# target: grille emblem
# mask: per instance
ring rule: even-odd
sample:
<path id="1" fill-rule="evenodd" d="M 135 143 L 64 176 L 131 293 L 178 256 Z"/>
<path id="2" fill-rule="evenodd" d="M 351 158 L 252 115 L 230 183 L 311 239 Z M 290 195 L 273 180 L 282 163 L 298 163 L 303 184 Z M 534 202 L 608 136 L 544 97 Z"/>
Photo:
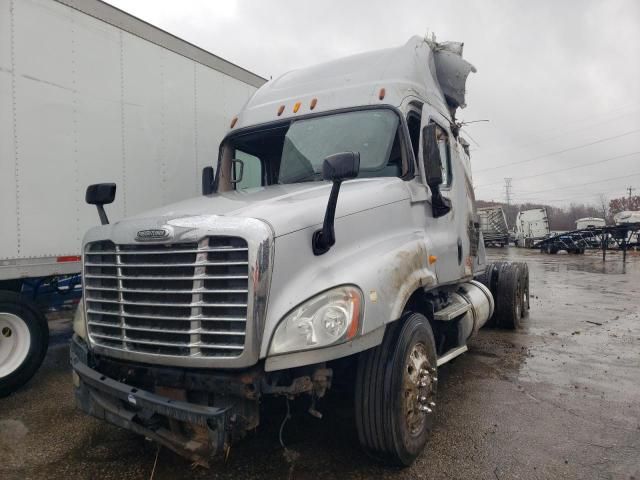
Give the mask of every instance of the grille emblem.
<path id="1" fill-rule="evenodd" d="M 138 231 L 136 235 L 136 241 L 150 241 L 168 239 L 171 233 L 168 229 L 162 228 L 160 229 L 150 229 Z"/>

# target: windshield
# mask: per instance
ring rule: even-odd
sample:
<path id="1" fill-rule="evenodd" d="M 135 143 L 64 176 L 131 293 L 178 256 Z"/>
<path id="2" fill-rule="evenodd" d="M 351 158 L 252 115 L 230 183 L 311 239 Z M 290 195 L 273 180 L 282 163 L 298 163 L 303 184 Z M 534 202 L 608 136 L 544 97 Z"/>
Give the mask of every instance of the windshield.
<path id="1" fill-rule="evenodd" d="M 246 133 L 231 138 L 223 145 L 221 169 L 224 169 L 225 159 L 229 169 L 234 168 L 234 175 L 222 174 L 222 178 L 238 178 L 238 172 L 242 170 L 242 180 L 236 184 L 236 189 L 275 184 L 286 184 L 315 181 L 322 181 L 322 163 L 327 156 L 342 152 L 360 152 L 360 171 L 358 177 L 402 176 L 405 170 L 399 136 L 399 118 L 395 112 L 389 109 L 380 109 L 349 112 L 293 121 L 286 124 Z M 230 184 L 221 191 L 234 188 Z"/>

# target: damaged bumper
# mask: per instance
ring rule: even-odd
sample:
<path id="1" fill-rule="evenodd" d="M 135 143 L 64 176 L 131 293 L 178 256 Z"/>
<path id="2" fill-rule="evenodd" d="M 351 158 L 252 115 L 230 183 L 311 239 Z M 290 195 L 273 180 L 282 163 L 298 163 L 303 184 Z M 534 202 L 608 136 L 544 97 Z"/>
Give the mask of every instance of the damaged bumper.
<path id="1" fill-rule="evenodd" d="M 136 388 L 104 375 L 90 366 L 90 355 L 82 341 L 74 337 L 71 343 L 71 362 L 74 374 L 75 395 L 77 406 L 86 413 L 118 426 L 146 436 L 191 459 L 205 466 L 210 458 L 224 451 L 228 437 L 227 432 L 230 408 L 221 408 L 195 404 L 170 398 Z"/>

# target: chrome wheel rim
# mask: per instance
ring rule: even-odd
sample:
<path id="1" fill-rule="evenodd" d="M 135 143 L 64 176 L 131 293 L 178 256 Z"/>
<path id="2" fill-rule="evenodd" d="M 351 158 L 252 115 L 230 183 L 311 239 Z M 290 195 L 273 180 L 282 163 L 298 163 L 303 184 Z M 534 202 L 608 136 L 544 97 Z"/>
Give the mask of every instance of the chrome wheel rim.
<path id="1" fill-rule="evenodd" d="M 437 369 L 429 363 L 426 346 L 419 341 L 413 347 L 409 354 L 405 363 L 403 377 L 403 412 L 408 432 L 414 436 L 421 434 L 425 427 L 428 414 L 432 413 L 435 406 L 434 397 L 437 379 L 435 375 Z"/>
<path id="2" fill-rule="evenodd" d="M 26 358 L 30 349 L 31 341 L 30 333 L 27 324 L 18 316 L 8 313 L 0 313 L 0 378 L 8 376 L 20 367 Z"/>

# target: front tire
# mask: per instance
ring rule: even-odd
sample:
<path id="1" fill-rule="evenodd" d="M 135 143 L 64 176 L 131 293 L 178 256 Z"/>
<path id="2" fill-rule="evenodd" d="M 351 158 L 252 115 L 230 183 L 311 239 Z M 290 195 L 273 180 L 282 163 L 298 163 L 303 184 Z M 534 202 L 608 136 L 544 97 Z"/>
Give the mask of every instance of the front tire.
<path id="1" fill-rule="evenodd" d="M 437 390 L 437 359 L 434 337 L 428 321 L 422 314 L 410 313 L 395 324 L 388 327 L 382 344 L 361 354 L 359 358 L 355 394 L 355 416 L 360 443 L 371 456 L 388 464 L 403 466 L 410 466 L 423 449 L 431 433 L 435 411 L 435 397 Z"/>
<path id="2" fill-rule="evenodd" d="M 32 303 L 20 298 L 20 296 L 12 292 L 0 292 L 0 398 L 8 395 L 26 383 L 35 373 L 40 366 L 46 354 L 48 345 L 49 333 L 46 317 Z"/>

